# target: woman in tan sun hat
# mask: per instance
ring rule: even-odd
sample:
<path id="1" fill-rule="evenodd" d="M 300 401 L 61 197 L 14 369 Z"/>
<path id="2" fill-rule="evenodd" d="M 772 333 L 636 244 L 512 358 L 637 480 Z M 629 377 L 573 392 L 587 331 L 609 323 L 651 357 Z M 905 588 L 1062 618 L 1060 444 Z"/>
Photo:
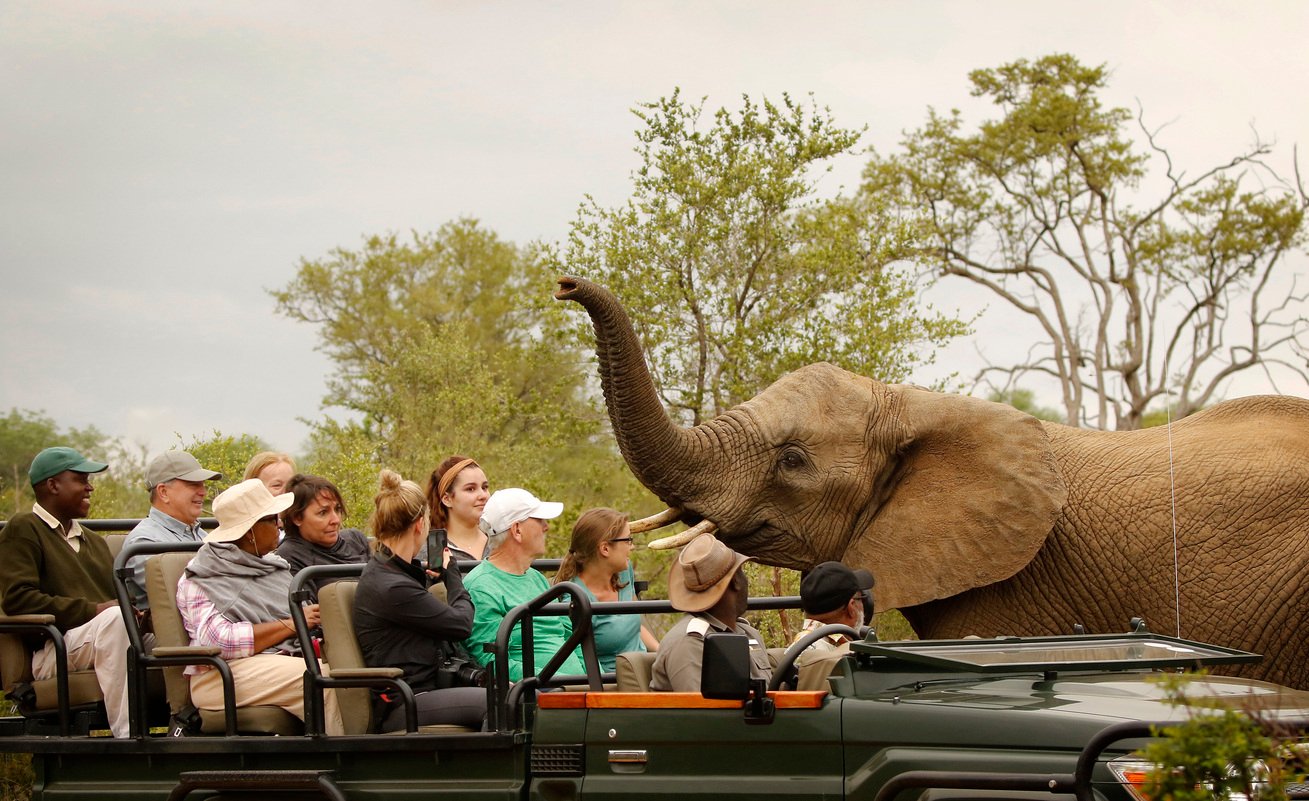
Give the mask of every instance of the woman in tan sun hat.
<path id="1" fill-rule="evenodd" d="M 682 549 L 669 574 L 669 598 L 674 608 L 687 613 L 661 641 L 653 668 L 650 688 L 657 691 L 700 692 L 704 639 L 709 633 L 734 633 L 747 635 L 750 641 L 752 678 L 767 680 L 770 675 L 770 665 L 761 635 L 742 618 L 748 603 L 748 580 L 741 568 L 750 558 L 735 552 L 707 533 L 696 538 Z"/>
<path id="2" fill-rule="evenodd" d="M 175 598 L 192 646 L 217 646 L 230 668 L 235 684 L 235 706 L 278 706 L 304 720 L 303 676 L 305 668 L 287 601 L 292 575 L 287 563 L 273 551 L 278 545 L 278 515 L 292 505 L 292 494 L 273 495 L 259 479 L 252 477 L 217 495 L 212 508 L 220 526 L 210 532 L 179 580 Z M 222 682 L 216 672 L 204 666 L 187 667 L 193 704 L 199 709 L 223 709 Z M 343 733 L 333 691 L 325 693 L 325 723 L 329 734 Z M 304 609 L 310 628 L 319 625 L 319 608 L 314 604 Z"/>

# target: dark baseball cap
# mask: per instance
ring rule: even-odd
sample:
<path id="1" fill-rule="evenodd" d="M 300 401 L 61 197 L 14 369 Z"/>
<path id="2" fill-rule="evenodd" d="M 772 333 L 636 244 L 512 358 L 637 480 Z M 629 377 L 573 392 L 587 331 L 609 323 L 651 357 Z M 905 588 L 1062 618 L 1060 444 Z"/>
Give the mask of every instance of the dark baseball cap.
<path id="1" fill-rule="evenodd" d="M 30 485 L 35 486 L 41 482 L 67 470 L 88 474 L 101 472 L 107 469 L 107 464 L 89 460 L 72 448 L 60 446 L 43 449 L 33 460 L 29 468 Z"/>
<path id="2" fill-rule="evenodd" d="M 806 574 L 801 584 L 800 592 L 803 610 L 809 614 L 820 615 L 835 611 L 848 602 L 857 592 L 874 587 L 874 577 L 865 569 L 853 570 L 840 562 L 828 561 L 819 564 Z"/>

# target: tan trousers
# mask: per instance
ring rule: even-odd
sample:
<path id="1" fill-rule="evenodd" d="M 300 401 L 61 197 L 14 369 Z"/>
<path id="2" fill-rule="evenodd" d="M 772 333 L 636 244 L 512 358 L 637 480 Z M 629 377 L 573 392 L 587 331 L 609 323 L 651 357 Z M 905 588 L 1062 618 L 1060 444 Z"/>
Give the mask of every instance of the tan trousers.
<path id="1" fill-rule="evenodd" d="M 303 659 L 282 654 L 264 654 L 228 661 L 234 680 L 237 707 L 262 706 L 277 706 L 304 721 L 303 679 L 305 664 Z M 199 709 L 222 711 L 223 707 L 223 693 L 221 676 L 214 669 L 190 677 L 191 702 Z M 333 690 L 325 690 L 324 695 L 325 727 L 328 735 L 340 735 L 344 733 L 340 712 Z M 325 675 L 330 675 L 326 664 L 322 666 Z"/>
<path id="2" fill-rule="evenodd" d="M 129 641 L 119 607 L 115 606 L 104 610 L 90 621 L 64 633 L 70 670 L 84 670 L 93 668 L 103 696 L 110 727 L 114 737 L 123 738 L 130 736 L 128 693 L 127 656 Z M 32 669 L 34 678 L 38 680 L 53 678 L 57 674 L 54 643 L 48 640 L 44 647 L 33 654 Z M 153 635 L 145 635 L 144 644 L 148 650 L 153 643 Z"/>

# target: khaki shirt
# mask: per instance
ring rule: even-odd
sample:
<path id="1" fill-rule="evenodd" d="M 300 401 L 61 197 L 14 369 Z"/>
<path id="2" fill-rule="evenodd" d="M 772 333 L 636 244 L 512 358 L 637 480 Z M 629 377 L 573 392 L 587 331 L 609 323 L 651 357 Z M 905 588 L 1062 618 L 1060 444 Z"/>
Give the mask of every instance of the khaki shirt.
<path id="1" fill-rule="evenodd" d="M 700 692 L 703 659 L 704 637 L 711 632 L 746 634 L 749 638 L 751 654 L 751 679 L 769 680 L 771 665 L 760 633 L 742 619 L 738 619 L 733 626 L 728 626 L 707 613 L 686 614 L 661 641 L 652 670 L 650 689 L 655 691 Z"/>

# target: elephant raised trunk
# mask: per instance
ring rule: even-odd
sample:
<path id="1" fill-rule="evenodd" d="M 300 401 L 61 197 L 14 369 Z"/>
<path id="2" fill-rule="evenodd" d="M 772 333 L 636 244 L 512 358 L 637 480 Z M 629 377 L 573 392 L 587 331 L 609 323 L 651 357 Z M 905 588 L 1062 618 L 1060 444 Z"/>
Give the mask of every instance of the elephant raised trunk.
<path id="1" fill-rule="evenodd" d="M 556 299 L 577 301 L 586 309 L 592 320 L 596 336 L 596 349 L 603 392 L 620 451 L 640 482 L 671 507 L 680 507 L 688 494 L 686 463 L 693 461 L 702 469 L 711 455 L 700 442 L 704 435 L 699 429 L 678 427 L 668 416 L 655 388 L 636 334 L 624 309 L 609 291 L 582 278 L 560 277 Z"/>

